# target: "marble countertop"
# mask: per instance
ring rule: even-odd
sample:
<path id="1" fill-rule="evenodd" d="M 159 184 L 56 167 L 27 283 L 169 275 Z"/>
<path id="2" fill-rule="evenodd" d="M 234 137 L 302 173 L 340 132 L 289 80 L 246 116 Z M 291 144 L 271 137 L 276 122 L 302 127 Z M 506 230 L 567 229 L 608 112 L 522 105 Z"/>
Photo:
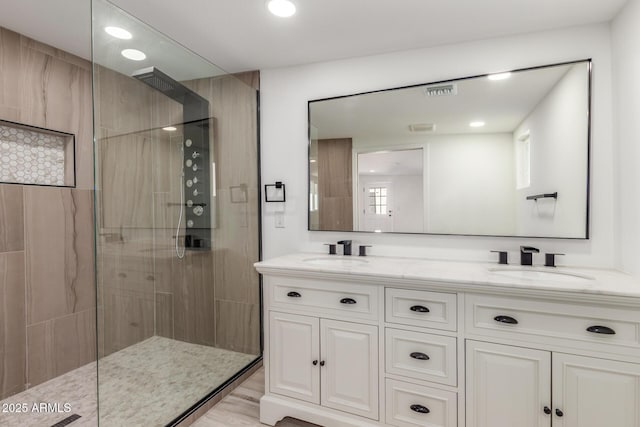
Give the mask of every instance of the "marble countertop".
<path id="1" fill-rule="evenodd" d="M 338 278 L 364 279 L 373 283 L 384 283 L 385 278 L 418 285 L 423 282 L 448 286 L 453 290 L 478 291 L 496 290 L 525 291 L 538 291 L 547 294 L 565 294 L 591 296 L 630 297 L 640 299 L 640 280 L 630 275 L 614 270 L 583 268 L 505 265 L 493 263 L 450 261 L 425 259 L 372 256 L 363 257 L 353 256 L 329 255 L 317 253 L 298 253 L 266 260 L 254 264 L 259 272 L 265 274 L 292 274 L 311 277 L 324 276 Z"/>

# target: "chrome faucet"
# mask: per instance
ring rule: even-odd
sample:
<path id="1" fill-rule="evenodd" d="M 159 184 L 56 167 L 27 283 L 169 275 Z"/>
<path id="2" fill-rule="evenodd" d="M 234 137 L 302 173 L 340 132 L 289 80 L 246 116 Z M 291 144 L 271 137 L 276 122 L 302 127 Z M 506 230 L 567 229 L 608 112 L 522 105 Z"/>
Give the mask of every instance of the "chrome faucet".
<path id="1" fill-rule="evenodd" d="M 528 246 L 520 246 L 520 251 L 521 265 L 526 266 L 532 266 L 533 264 L 533 253 L 537 253 L 541 252 L 537 248 Z"/>
<path id="2" fill-rule="evenodd" d="M 339 244 L 343 245 L 343 255 L 351 255 L 352 243 L 352 241 L 350 240 L 342 240 L 337 242 L 337 244 Z"/>

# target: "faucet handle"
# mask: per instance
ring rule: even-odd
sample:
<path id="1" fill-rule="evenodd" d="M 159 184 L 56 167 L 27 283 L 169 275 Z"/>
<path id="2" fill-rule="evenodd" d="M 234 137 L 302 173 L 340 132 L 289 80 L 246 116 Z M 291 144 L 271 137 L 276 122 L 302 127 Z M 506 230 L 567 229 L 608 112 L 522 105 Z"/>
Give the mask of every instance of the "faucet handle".
<path id="1" fill-rule="evenodd" d="M 508 264 L 508 252 L 506 251 L 500 251 L 492 250 L 494 251 L 490 251 L 490 252 L 499 254 L 499 264 Z"/>
<path id="2" fill-rule="evenodd" d="M 336 253 L 336 244 L 332 244 L 328 243 L 323 245 L 328 246 L 329 246 L 329 255 L 335 255 Z"/>
<path id="3" fill-rule="evenodd" d="M 556 267 L 555 262 L 555 257 L 558 256 L 562 256 L 566 254 L 560 253 L 546 253 L 545 256 L 545 266 L 550 267 Z"/>
<path id="4" fill-rule="evenodd" d="M 367 255 L 366 251 L 366 247 L 367 248 L 371 247 L 371 245 L 360 245 L 359 248 L 359 256 L 365 256 Z"/>

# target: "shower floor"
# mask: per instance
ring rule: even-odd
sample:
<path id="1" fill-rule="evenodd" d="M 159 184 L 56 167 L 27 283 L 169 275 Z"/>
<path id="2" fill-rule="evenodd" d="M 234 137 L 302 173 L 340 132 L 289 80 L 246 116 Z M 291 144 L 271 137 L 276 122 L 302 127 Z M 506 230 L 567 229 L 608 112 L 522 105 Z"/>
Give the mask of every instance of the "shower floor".
<path id="1" fill-rule="evenodd" d="M 100 404 L 100 425 L 108 427 L 164 426 L 177 416 L 256 358 L 256 356 L 159 337 L 153 337 L 105 357 L 99 360 Z M 0 427 L 51 426 L 73 414 L 77 414 L 82 417 L 68 425 L 72 427 L 97 426 L 96 399 L 96 363 L 94 362 L 0 401 Z M 27 413 L 17 413 L 18 405 L 26 405 Z M 46 408 L 41 403 L 50 404 Z"/>

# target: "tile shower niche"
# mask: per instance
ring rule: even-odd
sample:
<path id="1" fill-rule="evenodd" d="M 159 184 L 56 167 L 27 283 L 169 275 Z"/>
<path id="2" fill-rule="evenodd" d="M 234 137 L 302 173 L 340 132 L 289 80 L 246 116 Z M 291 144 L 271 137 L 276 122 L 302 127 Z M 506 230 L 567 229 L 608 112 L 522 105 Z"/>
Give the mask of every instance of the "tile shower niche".
<path id="1" fill-rule="evenodd" d="M 0 183 L 10 183 L 52 186 L 75 187 L 75 136 L 71 134 L 0 120 Z"/>

